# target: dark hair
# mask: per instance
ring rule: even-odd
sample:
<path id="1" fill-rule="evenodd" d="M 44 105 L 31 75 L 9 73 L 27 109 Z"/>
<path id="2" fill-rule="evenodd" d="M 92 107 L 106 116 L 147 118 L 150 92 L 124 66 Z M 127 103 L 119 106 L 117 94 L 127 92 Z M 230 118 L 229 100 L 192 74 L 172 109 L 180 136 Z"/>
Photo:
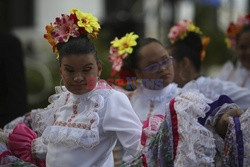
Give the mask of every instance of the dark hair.
<path id="1" fill-rule="evenodd" d="M 197 71 L 198 72 L 200 72 L 201 68 L 201 59 L 202 43 L 201 37 L 198 33 L 190 32 L 189 32 L 187 36 L 184 39 L 176 41 L 174 44 L 170 45 L 170 47 L 171 53 L 174 58 L 176 61 L 180 61 L 185 57 L 187 57 L 192 63 Z"/>
<path id="2" fill-rule="evenodd" d="M 61 43 L 57 44 L 58 54 L 59 52 L 59 62 L 61 63 L 62 58 L 66 56 L 74 55 L 89 54 L 93 54 L 96 60 L 97 63 L 99 60 L 96 49 L 92 42 L 90 40 L 86 35 L 82 35 L 79 37 L 69 37 L 71 38 L 67 41 L 69 42 Z"/>
<path id="3" fill-rule="evenodd" d="M 236 39 L 236 44 L 238 44 L 238 41 L 241 35 L 246 32 L 250 31 L 250 24 L 247 24 L 243 26 L 241 31 L 239 31 L 241 32 L 237 34 Z"/>
<path id="4" fill-rule="evenodd" d="M 162 44 L 162 43 L 156 39 L 152 38 L 141 38 L 143 39 L 139 39 L 137 46 L 136 45 L 133 49 L 133 53 L 128 56 L 126 60 L 125 58 L 125 66 L 127 66 L 127 68 L 128 68 L 133 71 L 133 70 L 138 69 L 138 63 L 140 59 L 141 53 L 140 55 L 140 50 L 145 46 L 151 43 L 155 42 L 160 44 L 161 46 Z"/>

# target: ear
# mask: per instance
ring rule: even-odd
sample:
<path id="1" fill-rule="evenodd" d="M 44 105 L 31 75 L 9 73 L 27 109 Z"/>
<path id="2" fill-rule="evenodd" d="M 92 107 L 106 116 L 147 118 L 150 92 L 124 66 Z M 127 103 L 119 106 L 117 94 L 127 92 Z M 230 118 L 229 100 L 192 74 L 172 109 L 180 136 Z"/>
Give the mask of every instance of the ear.
<path id="1" fill-rule="evenodd" d="M 97 64 L 98 72 L 98 77 L 102 76 L 101 75 L 102 69 L 102 65 L 99 61 Z"/>
<path id="2" fill-rule="evenodd" d="M 186 57 L 185 57 L 181 60 L 180 65 L 180 67 L 184 70 L 188 70 L 189 69 L 191 64 L 190 60 Z"/>

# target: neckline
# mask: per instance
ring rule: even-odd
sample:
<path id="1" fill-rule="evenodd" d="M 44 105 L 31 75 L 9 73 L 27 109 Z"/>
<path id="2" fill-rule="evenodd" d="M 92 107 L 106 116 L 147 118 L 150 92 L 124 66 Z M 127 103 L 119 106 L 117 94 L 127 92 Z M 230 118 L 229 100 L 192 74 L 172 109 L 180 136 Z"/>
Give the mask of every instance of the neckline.
<path id="1" fill-rule="evenodd" d="M 158 90 L 147 89 L 145 88 L 146 89 L 137 90 L 138 92 L 142 97 L 142 98 L 147 100 L 148 101 L 156 101 L 158 102 L 164 100 L 162 99 L 170 98 L 174 98 L 171 96 L 174 96 L 177 92 L 178 91 L 177 84 L 173 83 L 170 83 L 170 84 L 163 88 L 164 89 Z"/>

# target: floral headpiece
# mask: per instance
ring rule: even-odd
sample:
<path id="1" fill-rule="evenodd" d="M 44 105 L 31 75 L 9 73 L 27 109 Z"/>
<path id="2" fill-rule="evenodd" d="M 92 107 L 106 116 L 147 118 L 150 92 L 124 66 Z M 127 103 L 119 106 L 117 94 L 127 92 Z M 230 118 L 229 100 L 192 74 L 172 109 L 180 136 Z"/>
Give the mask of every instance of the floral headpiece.
<path id="1" fill-rule="evenodd" d="M 225 41 L 227 45 L 228 48 L 235 48 L 236 46 L 236 38 L 237 36 L 241 31 L 244 25 L 246 25 L 250 24 L 250 14 L 246 14 L 245 16 L 241 16 L 237 19 L 236 23 L 230 22 L 230 23 L 227 29 L 226 33 L 226 37 Z"/>
<path id="2" fill-rule="evenodd" d="M 168 36 L 169 39 L 172 44 L 176 42 L 177 40 L 181 40 L 185 38 L 189 32 L 194 32 L 199 34 L 203 34 L 202 33 L 200 30 L 200 28 L 195 26 L 192 21 L 188 20 L 183 20 L 179 22 L 171 28 L 169 33 Z"/>
<path id="3" fill-rule="evenodd" d="M 120 71 L 122 66 L 123 66 L 123 61 L 127 56 L 133 52 L 133 46 L 136 46 L 137 44 L 136 39 L 140 37 L 132 32 L 131 33 L 127 33 L 125 36 L 120 39 L 116 38 L 112 41 L 111 40 L 111 45 L 109 53 L 108 60 L 113 63 L 112 68 L 113 72 L 118 72 Z"/>
<path id="4" fill-rule="evenodd" d="M 202 33 L 199 27 L 195 26 L 192 21 L 188 20 L 183 20 L 179 22 L 171 28 L 169 33 L 168 36 L 169 39 L 172 45 L 173 44 L 177 41 L 180 40 L 182 40 L 187 37 L 188 33 L 191 32 L 193 32 L 202 35 Z M 207 46 L 210 41 L 210 38 L 205 36 L 202 36 L 202 49 L 200 57 L 201 61 L 203 61 L 204 60 L 206 51 L 205 51 Z"/>
<path id="5" fill-rule="evenodd" d="M 72 9 L 70 13 L 70 15 L 62 14 L 60 18 L 58 17 L 56 18 L 54 24 L 51 23 L 45 27 L 47 32 L 48 33 L 44 34 L 44 38 L 46 38 L 52 47 L 53 51 L 53 52 L 58 53 L 57 46 L 58 43 L 66 42 L 68 41 L 70 37 L 78 37 L 82 34 L 90 35 L 91 36 L 95 38 L 97 38 L 97 36 L 99 32 L 100 26 L 98 22 L 98 19 L 95 17 L 90 13 L 84 13 L 78 9 Z"/>

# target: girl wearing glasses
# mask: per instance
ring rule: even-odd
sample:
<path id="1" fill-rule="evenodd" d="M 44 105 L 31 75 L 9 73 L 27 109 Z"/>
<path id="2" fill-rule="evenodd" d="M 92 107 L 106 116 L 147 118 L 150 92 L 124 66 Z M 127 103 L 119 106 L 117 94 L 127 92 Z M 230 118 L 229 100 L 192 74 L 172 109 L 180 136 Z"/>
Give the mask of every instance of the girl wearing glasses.
<path id="1" fill-rule="evenodd" d="M 146 166 L 169 166 L 173 165 L 178 166 L 187 165 L 185 166 L 207 165 L 211 163 L 215 153 L 212 135 L 209 131 L 198 123 L 197 117 L 202 117 L 209 108 L 206 102 L 206 98 L 197 92 L 188 92 L 180 94 L 180 89 L 178 89 L 176 84 L 172 83 L 174 78 L 173 63 L 173 58 L 169 56 L 164 46 L 157 40 L 152 38 L 148 38 L 137 40 L 138 35 L 130 33 L 120 39 L 115 39 L 111 44 L 109 60 L 113 63 L 113 74 L 118 74 L 119 77 L 127 79 L 127 84 L 133 80 L 133 75 L 137 82 L 133 82 L 135 90 L 127 92 L 129 98 L 133 108 L 143 124 L 143 129 L 141 142 L 144 147 L 142 154 L 135 160 L 124 164 L 124 166 L 129 166 L 138 164 Z M 134 74 L 128 74 L 125 70 L 134 72 Z M 124 85 L 127 89 L 133 86 Z M 208 142 L 207 146 L 203 146 Z M 199 156 L 199 160 L 195 159 Z M 199 151 L 198 147 L 202 148 Z"/>

